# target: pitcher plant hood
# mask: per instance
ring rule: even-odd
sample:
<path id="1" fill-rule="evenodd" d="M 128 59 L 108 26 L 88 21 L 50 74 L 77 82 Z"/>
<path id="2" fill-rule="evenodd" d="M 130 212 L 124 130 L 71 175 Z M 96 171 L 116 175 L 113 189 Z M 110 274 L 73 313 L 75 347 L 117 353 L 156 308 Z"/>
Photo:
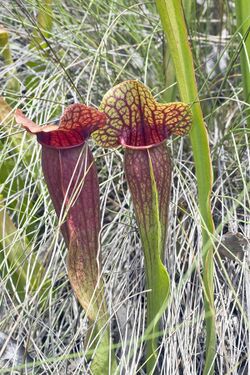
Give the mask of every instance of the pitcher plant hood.
<path id="1" fill-rule="evenodd" d="M 92 134 L 97 143 L 105 148 L 121 146 L 135 148 L 149 148 L 162 142 L 172 135 L 184 135 L 189 132 L 191 125 L 191 113 L 189 105 L 181 102 L 167 103 L 165 104 L 157 102 L 146 86 L 138 81 L 130 80 L 121 83 L 110 89 L 104 96 L 99 109 L 106 114 L 107 120 L 104 126 Z"/>
<path id="2" fill-rule="evenodd" d="M 24 115 L 21 110 L 17 109 L 15 115 L 17 123 L 21 123 L 26 130 L 32 134 L 36 134 L 38 140 L 42 145 L 58 149 L 70 148 L 82 145 L 92 132 L 104 126 L 106 119 L 106 115 L 92 107 L 77 103 L 67 107 L 60 119 L 59 126 L 55 125 L 46 125 L 42 127 L 36 124 Z"/>

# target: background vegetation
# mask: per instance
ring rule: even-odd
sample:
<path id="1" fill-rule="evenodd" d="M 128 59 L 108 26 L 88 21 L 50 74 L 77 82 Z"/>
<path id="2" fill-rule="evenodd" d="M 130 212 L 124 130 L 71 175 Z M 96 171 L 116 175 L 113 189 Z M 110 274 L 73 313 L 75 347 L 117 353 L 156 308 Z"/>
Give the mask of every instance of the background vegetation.
<path id="1" fill-rule="evenodd" d="M 0 373 L 14 373 L 15 366 L 24 364 L 23 373 L 46 374 L 81 374 L 84 366 L 83 342 L 87 324 L 84 314 L 74 297 L 66 273 L 66 250 L 58 229 L 55 215 L 43 178 L 40 165 L 40 148 L 35 139 L 24 133 L 11 119 L 7 105 L 22 108 L 26 114 L 39 124 L 57 120 L 66 106 L 77 101 L 98 106 L 103 95 L 113 85 L 127 79 L 138 79 L 147 84 L 159 101 L 178 99 L 179 95 L 159 17 L 154 2 L 112 1 L 52 1 L 32 1 L 0 1 L 1 9 L 0 23 L 8 33 L 10 45 L 6 45 L 6 34 L 1 30 L 0 94 L 7 102 L 0 101 L 1 138 L 0 171 L 0 273 Z M 249 216 L 249 131 L 246 119 L 249 108 L 244 98 L 240 62 L 242 43 L 236 24 L 236 12 L 233 1 L 198 0 L 184 3 L 201 103 L 209 135 L 214 176 L 212 196 L 212 208 L 216 231 L 215 244 L 215 296 L 217 343 L 216 374 L 247 374 L 247 354 L 250 306 L 247 240 L 250 236 Z M 171 278 L 171 301 L 162 323 L 163 335 L 160 346 L 160 374 L 201 374 L 204 363 L 205 339 L 202 281 L 201 237 L 197 199 L 197 186 L 190 144 L 187 139 L 172 139 L 168 143 L 173 156 L 173 179 L 166 258 L 166 262 Z M 119 360 L 118 374 L 143 374 L 143 336 L 146 311 L 143 260 L 141 246 L 122 165 L 122 150 L 105 151 L 91 144 L 97 159 L 101 188 L 103 267 L 109 309 L 112 318 L 110 322 Z M 239 234 L 233 237 L 227 233 Z"/>

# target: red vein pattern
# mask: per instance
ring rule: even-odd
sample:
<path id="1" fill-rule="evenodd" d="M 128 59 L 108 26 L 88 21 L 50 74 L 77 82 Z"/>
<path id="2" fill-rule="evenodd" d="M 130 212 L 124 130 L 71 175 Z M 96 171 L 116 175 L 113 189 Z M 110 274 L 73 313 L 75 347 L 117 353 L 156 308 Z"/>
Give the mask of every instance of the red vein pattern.
<path id="1" fill-rule="evenodd" d="M 98 144 L 104 147 L 116 147 L 120 145 L 131 147 L 147 147 L 153 145 L 159 144 L 171 135 L 184 135 L 190 130 L 191 124 L 191 113 L 188 105 L 180 102 L 163 104 L 157 103 L 147 87 L 138 81 L 131 80 L 123 82 L 112 88 L 107 92 L 103 99 L 99 109 L 107 115 L 107 120 L 105 126 L 92 134 Z"/>
<path id="2" fill-rule="evenodd" d="M 29 132 L 37 135 L 38 142 L 46 146 L 54 148 L 69 148 L 81 145 L 90 135 L 94 131 L 104 126 L 106 119 L 106 115 L 91 107 L 77 103 L 66 108 L 60 120 L 59 126 L 53 125 L 48 125 L 41 127 L 37 125 L 29 119 L 19 110 L 16 111 L 16 121 L 23 124 L 23 127 Z"/>
<path id="3" fill-rule="evenodd" d="M 38 140 L 42 145 L 42 167 L 45 179 L 57 216 L 61 219 L 60 228 L 68 248 L 68 274 L 72 286 L 89 319 L 95 321 L 99 313 L 104 316 L 106 312 L 105 302 L 102 290 L 102 282 L 99 277 L 100 271 L 99 238 L 101 225 L 100 220 L 100 210 L 98 178 L 93 156 L 87 145 L 82 147 L 86 139 L 92 132 L 105 124 L 106 115 L 93 108 L 80 104 L 73 104 L 66 109 L 60 120 L 59 126 L 54 125 L 38 126 L 24 115 L 20 110 L 16 111 L 16 121 L 22 124 L 27 131 L 37 135 Z"/>
<path id="4" fill-rule="evenodd" d="M 95 320 L 98 309 L 104 303 L 103 296 L 96 296 L 96 303 L 90 304 L 94 291 L 97 287 L 100 271 L 98 268 L 98 262 L 100 262 L 99 248 L 100 220 L 100 210 L 98 177 L 92 153 L 87 145 L 83 153 L 82 147 L 59 150 L 42 146 L 42 163 L 43 171 L 50 195 L 58 217 L 64 219 L 61 229 L 66 244 L 68 248 L 68 273 L 70 281 L 75 293 L 90 319 Z"/>
<path id="5" fill-rule="evenodd" d="M 172 170 L 171 165 L 171 160 L 169 153 L 165 144 L 161 144 L 156 147 L 153 147 L 148 150 L 140 150 L 126 149 L 124 156 L 124 165 L 125 173 L 129 186 L 140 231 L 149 234 L 150 229 L 155 225 L 152 205 L 153 199 L 152 183 L 150 174 L 149 157 L 151 161 L 158 194 L 159 216 L 161 225 L 162 245 L 162 253 L 164 250 L 166 235 L 170 195 Z"/>

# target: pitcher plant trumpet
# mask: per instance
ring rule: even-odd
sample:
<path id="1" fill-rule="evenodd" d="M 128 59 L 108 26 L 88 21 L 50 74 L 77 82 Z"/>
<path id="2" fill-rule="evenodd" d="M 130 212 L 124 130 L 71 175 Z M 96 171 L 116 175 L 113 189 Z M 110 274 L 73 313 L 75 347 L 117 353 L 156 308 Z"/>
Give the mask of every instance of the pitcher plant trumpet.
<path id="1" fill-rule="evenodd" d="M 149 291 L 147 295 L 147 325 L 146 336 L 147 344 L 146 365 L 148 374 L 152 374 L 156 371 L 157 363 L 157 347 L 159 334 L 159 321 L 167 306 L 170 288 L 170 282 L 169 275 L 163 263 L 165 245 L 166 240 L 171 183 L 171 160 L 165 142 L 171 135 L 186 135 L 191 128 L 191 113 L 188 104 L 179 102 L 162 104 L 157 103 L 147 87 L 138 81 L 130 80 L 121 83 L 109 90 L 103 98 L 99 110 L 105 113 L 107 117 L 106 124 L 91 134 L 98 144 L 106 148 L 124 147 L 124 164 L 125 174 L 130 191 L 145 258 L 146 287 Z"/>
<path id="2" fill-rule="evenodd" d="M 20 110 L 16 110 L 16 122 L 22 124 L 27 131 L 36 135 L 38 141 L 42 147 L 42 167 L 44 176 L 52 202 L 59 220 L 59 224 L 68 250 L 68 276 L 73 289 L 89 320 L 92 330 L 89 340 L 95 340 L 96 352 L 91 365 L 91 369 L 94 374 L 104 374 L 109 373 L 110 368 L 115 367 L 115 361 L 109 348 L 110 344 L 110 335 L 108 325 L 109 318 L 105 301 L 103 281 L 100 275 L 101 271 L 100 246 L 100 232 L 101 228 L 100 217 L 99 187 L 96 167 L 92 153 L 86 142 L 92 132 L 104 126 L 106 119 L 106 115 L 91 107 L 81 104 L 73 104 L 66 109 L 60 120 L 59 126 L 55 125 L 38 126 L 24 115 Z M 94 334 L 100 337 L 95 338 Z"/>

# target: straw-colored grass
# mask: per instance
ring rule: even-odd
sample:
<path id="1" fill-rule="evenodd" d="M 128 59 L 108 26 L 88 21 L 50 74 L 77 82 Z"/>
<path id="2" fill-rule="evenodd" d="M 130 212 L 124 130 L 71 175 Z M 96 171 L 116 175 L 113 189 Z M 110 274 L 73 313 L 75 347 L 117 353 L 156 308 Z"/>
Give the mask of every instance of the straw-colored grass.
<path id="1" fill-rule="evenodd" d="M 9 65 L 0 60 L 1 95 L 5 97 L 13 107 L 21 107 L 26 114 L 39 124 L 58 119 L 65 106 L 78 100 L 98 107 L 103 94 L 114 84 L 126 79 L 138 79 L 147 84 L 159 101 L 163 101 L 166 92 L 163 62 L 164 40 L 159 16 L 153 3 L 91 1 L 53 1 L 53 28 L 46 38 L 49 47 L 41 50 L 34 46 L 30 48 L 32 36 L 37 25 L 37 15 L 43 2 L 19 1 L 1 3 L 0 23 L 8 30 L 13 63 Z M 8 336 L 0 335 L 0 373 L 14 374 L 14 367 L 19 365 L 24 367 L 23 373 L 39 374 L 77 375 L 86 372 L 84 341 L 87 325 L 86 319 L 72 292 L 66 272 L 66 250 L 58 229 L 56 217 L 43 178 L 40 162 L 40 145 L 18 127 L 2 122 L 0 132 L 0 192 L 3 196 L 4 207 L 17 229 L 13 241 L 13 247 L 25 239 L 32 253 L 46 270 L 35 295 L 28 292 L 32 277 L 33 257 L 27 254 L 28 265 L 24 300 L 20 299 L 18 291 L 13 292 L 13 270 L 7 268 L 7 257 L 0 266 L 0 331 Z M 249 133 L 246 128 L 247 105 L 242 91 L 239 52 L 240 41 L 236 34 L 234 2 L 220 2 L 221 6 L 206 0 L 196 2 L 189 25 L 190 37 L 201 104 L 208 132 L 214 176 L 211 198 L 216 237 L 214 247 L 217 254 L 222 237 L 227 232 L 242 233 L 246 238 L 250 238 L 249 163 Z M 169 375 L 176 374 L 194 375 L 203 374 L 205 355 L 204 306 L 202 292 L 202 244 L 200 216 L 194 162 L 188 139 L 174 139 L 167 142 L 173 156 L 173 180 L 166 257 L 166 264 L 171 280 L 171 295 L 168 309 L 162 321 L 162 337 L 159 343 L 159 373 Z M 111 319 L 110 323 L 119 364 L 117 374 L 145 374 L 143 337 L 146 315 L 146 296 L 142 250 L 122 164 L 122 150 L 105 151 L 90 142 L 97 161 L 100 181 L 102 217 L 103 276 L 106 282 L 106 293 Z M 249 249 L 241 259 L 215 258 L 214 293 L 216 316 L 216 347 L 215 374 L 247 374 L 250 305 L 249 286 Z M 49 278 L 50 284 L 46 303 L 41 305 L 41 290 Z M 5 348 L 10 348 L 10 342 L 21 356 L 8 360 Z M 14 75 L 19 83 L 19 91 L 7 84 Z M 0 252 L 7 232 L 2 230 Z"/>

